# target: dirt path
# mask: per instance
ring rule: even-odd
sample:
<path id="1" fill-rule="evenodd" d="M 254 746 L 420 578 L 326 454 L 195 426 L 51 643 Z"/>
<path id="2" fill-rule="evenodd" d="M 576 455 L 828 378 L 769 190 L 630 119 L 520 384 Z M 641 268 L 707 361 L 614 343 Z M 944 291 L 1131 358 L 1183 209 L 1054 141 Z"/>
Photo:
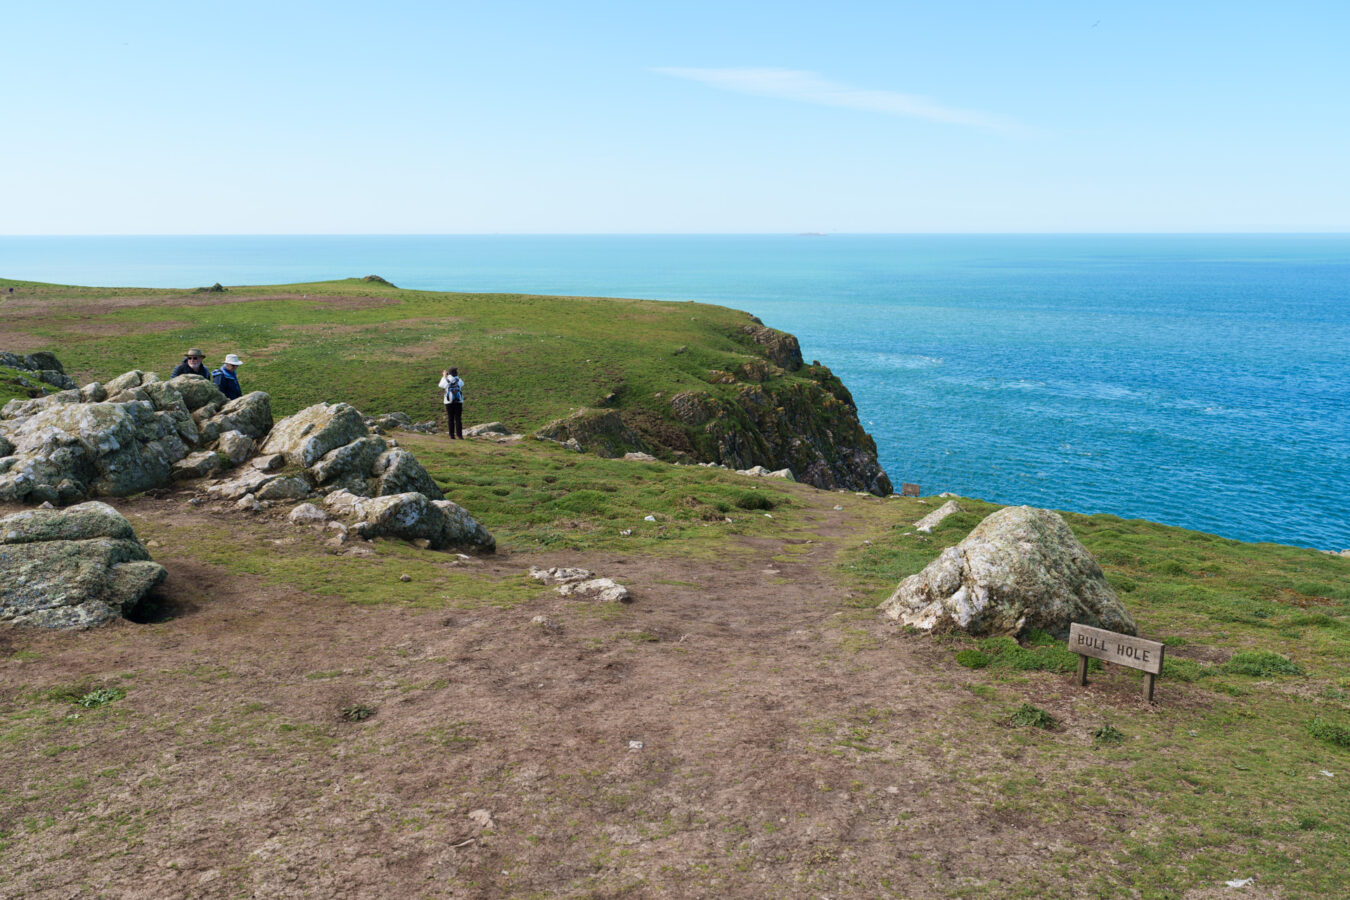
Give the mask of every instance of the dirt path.
<path id="1" fill-rule="evenodd" d="M 479 563 L 486 576 L 516 576 L 531 565 L 579 564 L 629 585 L 632 605 L 599 607 L 562 599 L 543 587 L 534 601 L 508 609 L 414 611 L 390 606 L 361 606 L 281 588 L 184 558 L 165 558 L 176 616 L 155 624 L 124 624 L 71 635 L 0 629 L 0 712 L 10 713 L 0 752 L 0 897 L 661 897 L 936 897 L 981 885 L 995 897 L 1004 878 L 1026 885 L 1026 868 L 1043 867 L 1049 884 L 1065 887 L 1058 866 L 1119 825 L 1105 812 L 1052 834 L 969 773 L 1025 764 L 1017 740 L 976 746 L 961 740 L 971 698 L 962 673 L 930 641 L 904 637 L 869 610 L 854 609 L 829 567 L 848 523 L 820 495 L 814 543 L 756 539 L 716 562 L 615 555 L 505 555 Z M 98 711 L 38 701 L 55 687 L 114 682 L 125 687 L 127 697 Z M 365 721 L 343 721 L 340 712 L 360 704 L 374 711 Z M 1062 700 L 1056 713 L 1072 718 L 1071 700 Z M 214 514 L 185 516 L 183 528 Z"/>

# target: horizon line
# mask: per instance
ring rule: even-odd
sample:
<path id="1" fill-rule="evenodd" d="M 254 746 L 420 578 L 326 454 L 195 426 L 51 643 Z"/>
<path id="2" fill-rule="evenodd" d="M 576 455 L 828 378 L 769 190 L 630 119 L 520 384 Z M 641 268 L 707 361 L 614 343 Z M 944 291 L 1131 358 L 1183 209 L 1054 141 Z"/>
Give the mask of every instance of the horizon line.
<path id="1" fill-rule="evenodd" d="M 0 233 L 0 240 L 7 238 L 104 238 L 277 237 L 622 237 L 797 237 L 986 236 L 1060 236 L 1064 237 L 1121 236 L 1333 236 L 1350 235 L 1350 226 L 1335 228 L 1319 228 L 1276 230 L 1144 230 L 1060 231 L 1051 230 L 1007 231 L 743 231 L 727 232 L 673 231 L 609 232 L 603 231 L 555 232 L 239 232 L 138 232 L 115 233 L 77 232 L 65 233 Z"/>

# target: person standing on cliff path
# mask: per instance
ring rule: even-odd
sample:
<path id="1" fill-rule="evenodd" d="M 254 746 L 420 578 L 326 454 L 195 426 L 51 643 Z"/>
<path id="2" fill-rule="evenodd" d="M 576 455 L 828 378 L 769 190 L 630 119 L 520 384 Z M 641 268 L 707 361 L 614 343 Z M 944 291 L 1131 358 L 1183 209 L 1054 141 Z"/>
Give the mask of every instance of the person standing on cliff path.
<path id="1" fill-rule="evenodd" d="M 464 382 L 458 375 L 458 369 L 454 367 L 443 371 L 439 386 L 444 392 L 444 400 L 447 417 L 449 434 L 451 439 L 463 439 L 462 413 L 463 407 L 463 394 Z"/>
<path id="2" fill-rule="evenodd" d="M 231 353 L 227 355 L 221 368 L 212 373 L 211 380 L 222 392 L 228 400 L 238 399 L 242 395 L 242 390 L 236 372 L 237 368 L 243 361 L 235 354 Z"/>

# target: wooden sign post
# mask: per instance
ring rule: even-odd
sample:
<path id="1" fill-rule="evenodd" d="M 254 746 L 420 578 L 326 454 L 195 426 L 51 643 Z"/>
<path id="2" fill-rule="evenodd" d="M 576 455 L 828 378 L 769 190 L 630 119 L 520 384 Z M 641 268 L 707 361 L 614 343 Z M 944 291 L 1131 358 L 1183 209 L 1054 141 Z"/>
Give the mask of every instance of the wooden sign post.
<path id="1" fill-rule="evenodd" d="M 1070 626 L 1069 649 L 1080 655 L 1077 673 L 1078 685 L 1087 685 L 1087 663 L 1088 657 L 1145 671 L 1144 694 L 1147 701 L 1153 702 L 1155 679 L 1162 671 L 1165 644 L 1075 623 Z"/>

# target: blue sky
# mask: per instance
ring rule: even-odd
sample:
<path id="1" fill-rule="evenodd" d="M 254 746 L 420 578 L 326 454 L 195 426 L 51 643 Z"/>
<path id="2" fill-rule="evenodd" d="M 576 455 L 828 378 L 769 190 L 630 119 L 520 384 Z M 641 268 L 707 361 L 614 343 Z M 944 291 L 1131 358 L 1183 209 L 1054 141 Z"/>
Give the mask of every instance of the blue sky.
<path id="1" fill-rule="evenodd" d="M 1350 4 L 1343 2 L 813 3 L 252 2 L 180 3 L 10 3 L 0 21 L 0 233 L 12 234 L 1306 231 L 1350 231 Z"/>

